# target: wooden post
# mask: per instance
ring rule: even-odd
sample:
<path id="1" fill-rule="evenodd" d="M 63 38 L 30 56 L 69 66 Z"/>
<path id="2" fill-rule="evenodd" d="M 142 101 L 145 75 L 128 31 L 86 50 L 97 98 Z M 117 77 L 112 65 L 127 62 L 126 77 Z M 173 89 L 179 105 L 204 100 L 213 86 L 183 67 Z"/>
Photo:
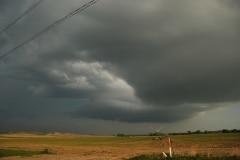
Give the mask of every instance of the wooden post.
<path id="1" fill-rule="evenodd" d="M 162 152 L 162 156 L 163 158 L 167 158 L 167 156 L 165 152 Z"/>
<path id="2" fill-rule="evenodd" d="M 169 152 L 171 158 L 172 156 L 172 149 L 171 140 L 169 136 L 168 140 L 169 148 Z"/>

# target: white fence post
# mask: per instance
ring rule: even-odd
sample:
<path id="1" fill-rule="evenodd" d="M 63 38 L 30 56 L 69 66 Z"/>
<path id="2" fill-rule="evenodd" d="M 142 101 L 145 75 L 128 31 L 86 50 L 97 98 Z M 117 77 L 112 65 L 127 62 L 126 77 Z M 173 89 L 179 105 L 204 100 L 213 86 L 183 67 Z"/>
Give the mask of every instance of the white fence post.
<path id="1" fill-rule="evenodd" d="M 168 140 L 169 148 L 170 157 L 172 157 L 172 149 L 171 140 L 169 136 Z"/>

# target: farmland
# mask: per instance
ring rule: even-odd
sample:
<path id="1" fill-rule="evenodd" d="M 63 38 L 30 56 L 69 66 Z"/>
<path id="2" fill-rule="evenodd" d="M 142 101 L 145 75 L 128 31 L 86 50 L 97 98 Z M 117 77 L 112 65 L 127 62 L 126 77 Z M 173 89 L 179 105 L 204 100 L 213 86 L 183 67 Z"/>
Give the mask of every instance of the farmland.
<path id="1" fill-rule="evenodd" d="M 0 134 L 0 149 L 9 150 L 16 150 L 36 152 L 46 151 L 51 154 L 37 154 L 32 156 L 22 157 L 23 156 L 6 157 L 0 158 L 10 160 L 14 159 L 19 160 L 25 159 L 28 160 L 48 159 L 55 160 L 67 159 L 84 160 L 92 160 L 96 159 L 100 160 L 113 159 L 130 159 L 128 158 L 144 155 L 158 155 L 164 152 L 168 153 L 168 145 L 166 139 L 159 139 L 159 137 L 147 136 L 126 136 L 122 137 L 112 136 L 103 136 L 83 135 L 56 133 L 43 134 L 35 133 L 6 133 L 4 134 Z M 171 136 L 174 155 L 189 156 L 220 157 L 240 156 L 240 133 L 230 133 L 226 134 L 218 133 L 219 134 L 179 135 L 175 135 Z"/>

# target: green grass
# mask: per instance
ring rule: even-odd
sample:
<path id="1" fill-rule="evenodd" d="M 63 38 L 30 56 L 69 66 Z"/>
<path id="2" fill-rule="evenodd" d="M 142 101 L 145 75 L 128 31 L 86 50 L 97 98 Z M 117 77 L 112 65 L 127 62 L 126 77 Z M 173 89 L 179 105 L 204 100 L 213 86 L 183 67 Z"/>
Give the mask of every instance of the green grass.
<path id="1" fill-rule="evenodd" d="M 90 146 L 94 145 L 111 146 L 115 146 L 134 145 L 152 143 L 152 138 L 154 137 L 148 136 L 130 136 L 126 137 L 108 136 L 100 136 L 66 137 L 49 137 L 45 136 L 45 133 L 40 133 L 36 132 L 35 134 L 42 136 L 40 137 L 14 137 L 0 138 L 0 143 L 17 144 L 44 144 L 49 145 L 47 144 L 56 145 L 60 145 L 83 146 Z M 170 136 L 172 141 L 173 145 L 180 143 L 181 144 L 191 145 L 192 144 L 208 144 L 212 142 L 214 143 L 219 142 L 227 142 L 229 143 L 239 141 L 240 134 L 238 133 L 224 134 L 218 133 L 220 134 L 212 134 L 180 135 L 176 135 Z"/>
<path id="2" fill-rule="evenodd" d="M 16 156 L 27 157 L 35 155 L 48 154 L 50 154 L 48 150 L 49 149 L 45 149 L 41 151 L 32 151 L 20 150 L 4 149 L 0 149 L 0 158 L 5 157 Z"/>
<path id="3" fill-rule="evenodd" d="M 106 136 L 88 136 L 84 137 L 38 137 L 30 138 L 26 137 L 22 138 L 9 138 L 1 139 L 0 137 L 0 143 L 11 144 L 30 144 L 28 145 L 35 144 L 56 145 L 67 146 L 119 146 L 132 145 L 136 145 L 146 143 L 150 143 L 151 141 L 151 137 L 124 137 Z"/>
<path id="4" fill-rule="evenodd" d="M 163 158 L 162 155 L 142 155 L 135 157 L 128 159 L 129 160 L 240 160 L 240 157 L 233 156 L 229 157 L 210 157 L 194 156 L 178 156 Z"/>

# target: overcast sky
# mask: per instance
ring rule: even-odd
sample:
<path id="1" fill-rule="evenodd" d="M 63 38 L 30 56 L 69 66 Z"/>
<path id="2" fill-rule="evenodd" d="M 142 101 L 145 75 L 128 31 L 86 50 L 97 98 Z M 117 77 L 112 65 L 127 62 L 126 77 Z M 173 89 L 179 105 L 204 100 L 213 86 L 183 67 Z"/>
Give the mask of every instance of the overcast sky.
<path id="1" fill-rule="evenodd" d="M 52 131 L 99 134 L 132 133 L 151 133 L 151 127 L 156 128 L 163 127 L 161 132 L 179 132 L 201 130 L 240 129 L 240 19 L 240 1 L 236 0 L 107 0 L 101 0 L 95 4 L 52 29 L 40 37 L 0 59 L 0 131 L 41 131 L 48 132 Z M 88 2 L 87 0 L 45 0 L 10 28 L 0 34 L 0 56 L 22 43 L 27 39 Z M 40 1 L 26 0 L 0 0 L 0 31 L 35 3 Z"/>

